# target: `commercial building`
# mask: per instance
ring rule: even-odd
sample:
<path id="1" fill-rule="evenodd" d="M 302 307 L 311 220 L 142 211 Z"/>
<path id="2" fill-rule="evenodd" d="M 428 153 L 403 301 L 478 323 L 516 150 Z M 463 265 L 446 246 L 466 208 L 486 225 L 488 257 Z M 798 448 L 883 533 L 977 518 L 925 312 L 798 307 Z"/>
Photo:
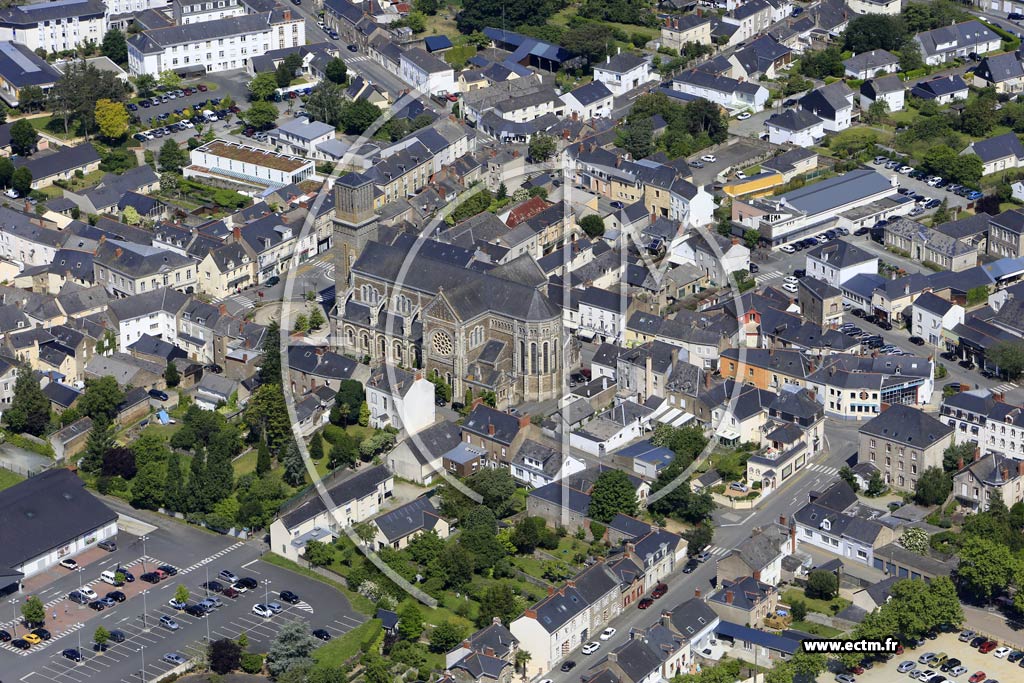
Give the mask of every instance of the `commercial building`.
<path id="1" fill-rule="evenodd" d="M 298 183 L 315 175 L 315 162 L 303 158 L 274 152 L 244 144 L 217 139 L 190 151 L 191 165 L 183 169 L 185 177 L 201 177 L 233 182 L 243 186 L 259 188 L 272 188 Z"/>

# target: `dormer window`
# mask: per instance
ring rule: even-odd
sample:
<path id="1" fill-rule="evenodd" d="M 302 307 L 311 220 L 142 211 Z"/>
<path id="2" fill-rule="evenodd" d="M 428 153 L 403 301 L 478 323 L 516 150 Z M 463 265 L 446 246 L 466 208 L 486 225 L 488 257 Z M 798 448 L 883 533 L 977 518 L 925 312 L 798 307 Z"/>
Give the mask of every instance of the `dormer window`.
<path id="1" fill-rule="evenodd" d="M 821 527 L 820 528 L 824 530 L 829 531 L 831 530 L 831 524 L 829 520 L 828 519 L 824 519 L 821 523 Z"/>

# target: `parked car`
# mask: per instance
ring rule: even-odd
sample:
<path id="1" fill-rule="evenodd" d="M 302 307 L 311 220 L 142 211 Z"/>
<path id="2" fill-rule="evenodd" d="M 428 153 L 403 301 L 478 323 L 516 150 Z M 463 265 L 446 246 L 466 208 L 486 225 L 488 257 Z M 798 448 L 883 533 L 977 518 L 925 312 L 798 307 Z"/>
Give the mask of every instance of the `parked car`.
<path id="1" fill-rule="evenodd" d="M 715 163 L 717 160 L 716 156 L 711 154 L 707 154 L 700 157 L 701 161 L 709 163 Z"/>
<path id="2" fill-rule="evenodd" d="M 62 650 L 62 656 L 67 659 L 79 663 L 83 661 L 83 657 L 79 650 L 74 648 L 70 648 Z"/>
<path id="3" fill-rule="evenodd" d="M 173 665 L 178 666 L 185 664 L 188 660 L 180 654 L 175 652 L 165 654 L 162 658 L 164 661 Z"/>
<path id="4" fill-rule="evenodd" d="M 292 605 L 297 604 L 300 600 L 299 596 L 291 591 L 287 590 L 279 592 L 279 599 L 287 603 Z"/>
<path id="5" fill-rule="evenodd" d="M 566 660 L 568 661 L 563 662 L 560 668 L 561 672 L 567 672 L 572 670 L 576 665 L 575 661 L 571 660 Z"/>
<path id="6" fill-rule="evenodd" d="M 653 599 L 649 598 L 642 598 L 638 603 L 638 609 L 645 610 L 652 606 L 654 603 Z"/>
<path id="7" fill-rule="evenodd" d="M 582 654 L 587 655 L 593 654 L 595 652 L 600 648 L 600 643 L 593 641 L 584 645 L 581 650 Z"/>
<path id="8" fill-rule="evenodd" d="M 183 611 L 187 614 L 196 618 L 204 618 L 207 614 L 207 610 L 202 606 L 198 604 L 193 604 L 185 607 Z"/>
<path id="9" fill-rule="evenodd" d="M 899 673 L 906 673 L 914 669 L 916 665 L 913 661 L 908 660 L 903 662 L 896 668 Z"/>
<path id="10" fill-rule="evenodd" d="M 924 339 L 918 336 L 911 336 L 909 339 L 910 343 L 918 346 L 922 346 L 926 343 Z"/>
<path id="11" fill-rule="evenodd" d="M 682 571 L 686 574 L 692 573 L 694 571 L 698 568 L 699 564 L 695 559 L 691 558 L 687 562 L 684 566 Z"/>
<path id="12" fill-rule="evenodd" d="M 31 644 L 24 639 L 20 638 L 12 641 L 11 645 L 17 649 L 26 650 L 31 649 Z"/>
<path id="13" fill-rule="evenodd" d="M 241 584 L 245 589 L 252 590 L 257 589 L 258 583 L 254 578 L 250 577 L 245 577 L 238 580 L 235 587 L 237 588 L 239 586 L 237 584 Z"/>
<path id="14" fill-rule="evenodd" d="M 78 564 L 77 561 L 71 558 L 66 558 L 61 560 L 59 564 L 63 567 L 70 570 L 74 570 L 78 568 Z"/>
<path id="15" fill-rule="evenodd" d="M 170 565 L 165 564 L 159 566 L 156 570 L 161 571 L 168 576 L 173 576 L 177 575 L 178 571 L 176 568 Z"/>
<path id="16" fill-rule="evenodd" d="M 844 673 L 840 673 L 835 676 L 834 680 L 838 683 L 856 683 L 856 679 L 853 675 Z"/>
<path id="17" fill-rule="evenodd" d="M 240 579 L 237 575 L 230 571 L 225 569 L 220 571 L 218 577 L 229 583 L 233 583 L 238 581 Z"/>
<path id="18" fill-rule="evenodd" d="M 332 637 L 330 633 L 324 629 L 316 629 L 311 632 L 311 634 L 313 637 L 325 642 L 330 641 Z"/>
<path id="19" fill-rule="evenodd" d="M 983 671 L 977 671 L 969 677 L 968 682 L 971 683 L 980 683 L 987 678 L 987 674 Z"/>
<path id="20" fill-rule="evenodd" d="M 33 633 L 27 633 L 22 638 L 31 645 L 36 645 L 41 643 L 42 639 L 37 635 Z"/>
<path id="21" fill-rule="evenodd" d="M 273 612 L 265 605 L 261 603 L 258 603 L 253 606 L 251 611 L 255 615 L 260 616 L 264 618 L 270 618 L 273 616 Z"/>
<path id="22" fill-rule="evenodd" d="M 181 601 L 174 597 L 168 600 L 168 605 L 177 610 L 183 610 L 187 607 L 188 603 L 184 601 Z"/>
<path id="23" fill-rule="evenodd" d="M 989 654 L 998 647 L 998 643 L 993 640 L 986 640 L 982 645 L 978 647 L 978 651 L 982 654 Z"/>
<path id="24" fill-rule="evenodd" d="M 35 628 L 31 633 L 38 637 L 43 641 L 49 641 L 52 637 L 51 633 L 47 629 L 43 628 Z"/>
<path id="25" fill-rule="evenodd" d="M 653 590 L 651 597 L 655 599 L 659 599 L 667 593 L 668 587 L 665 583 L 658 583 Z"/>
<path id="26" fill-rule="evenodd" d="M 0 629 L 0 642 L 10 642 L 12 639 L 12 635 L 5 630 Z"/>
<path id="27" fill-rule="evenodd" d="M 174 619 L 166 615 L 162 615 L 159 620 L 159 624 L 164 628 L 168 630 L 175 631 L 180 629 L 180 625 Z"/>
<path id="28" fill-rule="evenodd" d="M 96 546 L 108 552 L 113 552 L 117 550 L 117 546 L 115 541 L 107 539 L 99 542 Z"/>

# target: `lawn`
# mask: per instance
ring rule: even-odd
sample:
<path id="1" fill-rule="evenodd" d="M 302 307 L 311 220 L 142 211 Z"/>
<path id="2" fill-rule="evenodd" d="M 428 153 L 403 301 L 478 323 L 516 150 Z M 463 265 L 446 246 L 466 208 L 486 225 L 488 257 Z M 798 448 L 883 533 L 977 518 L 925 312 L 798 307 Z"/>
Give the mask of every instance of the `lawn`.
<path id="1" fill-rule="evenodd" d="M 608 21 L 601 21 L 600 23 L 614 29 L 620 30 L 631 36 L 635 33 L 641 33 L 647 35 L 649 39 L 653 39 L 657 37 L 657 29 L 652 29 L 648 27 L 634 25 Z M 571 5 L 557 12 L 551 19 L 549 23 L 567 28 L 572 16 L 576 14 L 575 8 Z"/>
<path id="2" fill-rule="evenodd" d="M 55 118 L 52 116 L 41 117 L 28 119 L 33 126 L 37 130 L 62 139 L 70 139 L 75 137 L 73 129 L 68 136 L 63 133 L 63 123 L 55 124 L 56 130 L 52 130 L 47 127 Z"/>
<path id="3" fill-rule="evenodd" d="M 362 646 L 377 637 L 382 627 L 381 621 L 377 619 L 371 619 L 339 638 L 333 640 L 317 648 L 313 653 L 313 657 L 319 668 L 340 668 L 349 659 L 362 651 Z"/>
<path id="4" fill-rule="evenodd" d="M 795 588 L 791 588 L 784 593 L 782 597 L 782 602 L 791 606 L 794 601 L 803 601 L 806 605 L 808 610 L 831 616 L 840 611 L 851 604 L 849 600 L 839 597 L 837 597 L 830 601 L 809 598 L 804 595 L 803 591 Z"/>
<path id="5" fill-rule="evenodd" d="M 836 638 L 844 632 L 838 629 L 813 622 L 803 621 L 794 621 L 789 628 L 825 638 Z"/>
<path id="6" fill-rule="evenodd" d="M 232 463 L 235 472 L 235 476 L 238 477 L 248 473 L 255 472 L 258 454 L 257 449 L 251 448 L 248 452 L 235 459 Z"/>
<path id="7" fill-rule="evenodd" d="M 329 467 L 331 448 L 331 444 L 324 438 L 323 443 L 325 457 L 317 461 L 314 461 L 316 470 L 321 477 L 325 476 L 331 471 Z M 359 441 L 361 441 L 373 434 L 375 430 L 369 427 L 363 427 L 359 425 L 350 425 L 345 429 L 348 433 Z"/>
<path id="8" fill-rule="evenodd" d="M 11 471 L 4 469 L 0 469 L 0 490 L 4 490 L 24 481 L 25 478 Z"/>

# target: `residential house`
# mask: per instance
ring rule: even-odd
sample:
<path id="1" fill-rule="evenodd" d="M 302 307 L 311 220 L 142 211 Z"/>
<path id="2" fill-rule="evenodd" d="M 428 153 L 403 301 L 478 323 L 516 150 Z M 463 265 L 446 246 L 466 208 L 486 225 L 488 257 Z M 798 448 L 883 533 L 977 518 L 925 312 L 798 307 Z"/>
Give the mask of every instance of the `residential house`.
<path id="1" fill-rule="evenodd" d="M 712 37 L 711 32 L 712 22 L 709 16 L 693 13 L 680 16 L 666 16 L 664 22 L 660 29 L 662 45 L 679 51 L 688 43 L 694 43 L 708 46 L 712 45 Z"/>
<path id="2" fill-rule="evenodd" d="M 752 534 L 724 556 L 716 561 L 716 579 L 718 585 L 724 585 L 726 581 L 735 580 L 745 577 L 751 577 L 758 581 L 777 587 L 782 581 L 782 559 L 792 551 L 791 530 L 785 527 L 774 524 L 766 528 L 755 529 Z"/>
<path id="3" fill-rule="evenodd" d="M 593 63 L 593 80 L 602 83 L 611 91 L 614 96 L 621 96 L 646 84 L 660 79 L 653 69 L 649 58 L 629 53 L 622 53 L 621 49 L 616 55 L 607 57 L 604 63 Z"/>
<path id="4" fill-rule="evenodd" d="M 985 56 L 973 71 L 973 84 L 979 88 L 992 87 L 999 94 L 1010 94 L 1024 91 L 1024 63 L 1022 63 L 1018 52 L 1012 52 Z"/>
<path id="5" fill-rule="evenodd" d="M 413 373 L 395 366 L 378 366 L 371 374 L 365 385 L 367 402 L 370 412 L 370 425 L 380 430 L 389 426 L 412 435 L 433 424 L 435 419 L 435 389 L 433 383 L 423 377 L 421 372 Z"/>
<path id="6" fill-rule="evenodd" d="M 456 89 L 454 70 L 448 63 L 418 47 L 413 47 L 401 53 L 400 58 L 399 77 L 412 86 L 419 89 L 426 95 L 433 95 L 453 93 Z"/>
<path id="7" fill-rule="evenodd" d="M 943 468 L 943 454 L 946 448 L 952 444 L 954 429 L 928 414 L 907 405 L 893 405 L 859 428 L 858 462 L 870 462 L 878 468 L 887 483 L 894 488 L 905 491 L 914 491 L 920 475 L 930 468 Z"/>
<path id="8" fill-rule="evenodd" d="M 508 466 L 512 461 L 516 452 L 526 438 L 530 421 L 528 416 L 519 417 L 499 411 L 480 402 L 474 406 L 462 425 L 462 439 L 466 444 L 478 446 L 487 452 L 487 459 L 491 466 Z"/>
<path id="9" fill-rule="evenodd" d="M 811 147 L 817 145 L 825 135 L 825 121 L 815 114 L 803 109 L 789 109 L 782 112 L 774 114 L 765 121 L 765 125 L 768 131 L 769 141 L 773 144 L 790 144 L 802 147 Z"/>
<path id="10" fill-rule="evenodd" d="M 335 128 L 331 125 L 301 117 L 296 117 L 279 125 L 268 133 L 269 142 L 278 150 L 292 155 L 316 157 L 319 145 L 335 138 Z"/>
<path id="11" fill-rule="evenodd" d="M 565 528 L 570 534 L 589 527 L 588 519 L 590 498 L 588 494 L 564 482 L 556 481 L 530 491 L 527 496 L 527 515 L 543 517 L 550 525 Z"/>
<path id="12" fill-rule="evenodd" d="M 818 167 L 818 154 L 811 150 L 800 148 L 794 148 L 773 157 L 761 163 L 762 172 L 772 172 L 780 174 L 784 183 L 788 183 L 794 178 L 813 171 Z"/>
<path id="13" fill-rule="evenodd" d="M 865 80 L 878 77 L 882 75 L 896 73 L 899 69 L 899 57 L 885 50 L 877 49 L 854 55 L 843 62 L 846 76 L 854 79 Z"/>
<path id="14" fill-rule="evenodd" d="M 444 466 L 442 457 L 454 448 L 460 445 L 460 434 L 458 425 L 447 421 L 441 421 L 417 433 L 414 438 L 404 438 L 386 456 L 386 461 L 389 468 L 396 476 L 423 486 L 430 486 Z"/>
<path id="15" fill-rule="evenodd" d="M 998 451 L 991 451 L 983 456 L 976 454 L 976 458 L 958 471 L 953 478 L 953 494 L 961 505 L 971 510 L 980 511 L 987 510 L 994 496 L 999 494 L 1003 503 L 1010 506 L 1024 501 L 1024 460 L 1006 456 Z"/>
<path id="16" fill-rule="evenodd" d="M 108 314 L 116 330 L 117 338 L 117 348 L 122 351 L 127 351 L 130 346 L 145 334 L 160 338 L 173 344 L 177 338 L 177 316 L 189 301 L 189 296 L 168 287 L 148 291 L 144 293 L 111 300 L 108 306 Z"/>
<path id="17" fill-rule="evenodd" d="M 584 120 L 606 117 L 610 116 L 612 111 L 614 95 L 607 85 L 599 81 L 592 81 L 561 96 L 569 115 Z"/>
<path id="18" fill-rule="evenodd" d="M 99 154 L 91 143 L 87 142 L 73 147 L 61 147 L 42 152 L 38 152 L 32 156 L 15 159 L 14 164 L 16 168 L 27 168 L 32 176 L 31 189 L 38 190 L 50 186 L 57 180 L 69 181 L 80 171 L 83 175 L 98 171 L 101 160 Z"/>
<path id="19" fill-rule="evenodd" d="M 937 348 L 942 344 L 945 331 L 951 332 L 957 325 L 964 323 L 965 309 L 960 305 L 939 297 L 933 293 L 929 292 L 923 294 L 916 299 L 912 307 L 912 320 L 911 329 L 912 335 L 922 338 L 927 344 Z"/>
<path id="20" fill-rule="evenodd" d="M 39 87 L 45 96 L 60 78 L 62 74 L 21 41 L 15 42 L 8 40 L 0 40 L 0 97 L 8 106 L 17 107 L 20 102 L 22 89 Z M 0 18 L 0 37 L 6 33 L 2 18 Z M 8 127 L 6 134 L 7 140 L 5 147 L 10 147 Z M 12 6 L 10 10 L 21 9 Z M 47 3 L 36 3 L 41 6 Z"/>
<path id="21" fill-rule="evenodd" d="M 947 76 L 941 76 L 916 84 L 911 90 L 911 96 L 926 100 L 934 101 L 941 106 L 959 100 L 966 100 L 968 96 L 968 86 L 958 74 Z"/>
<path id="22" fill-rule="evenodd" d="M 806 254 L 806 272 L 808 277 L 815 277 L 837 288 L 847 281 L 859 274 L 878 274 L 878 258 L 849 242 L 839 240 L 817 246 Z"/>
<path id="23" fill-rule="evenodd" d="M 772 79 L 777 77 L 791 64 L 793 57 L 793 51 L 770 35 L 764 34 L 750 41 L 743 47 L 735 52 L 730 60 L 735 66 L 733 76 L 741 75 L 748 79 L 761 78 Z"/>
<path id="24" fill-rule="evenodd" d="M 288 364 L 291 391 L 300 394 L 314 391 L 319 387 L 325 386 L 336 392 L 339 388 L 342 381 L 350 379 L 366 381 L 369 376 L 359 369 L 366 368 L 355 361 L 340 354 L 321 348 L 302 345 L 292 345 L 288 351 Z"/>
<path id="25" fill-rule="evenodd" d="M 214 300 L 220 300 L 249 287 L 256 283 L 256 263 L 245 248 L 244 243 L 236 241 L 212 248 L 197 266 L 199 290 Z"/>
<path id="26" fill-rule="evenodd" d="M 847 560 L 869 566 L 874 566 L 875 550 L 895 540 L 895 531 L 872 519 L 877 513 L 860 513 L 856 495 L 845 481 L 838 480 L 821 492 L 811 491 L 809 502 L 794 514 L 793 519 L 798 544 L 805 543 L 839 556 Z"/>
<path id="27" fill-rule="evenodd" d="M 474 682 L 510 683 L 516 667 L 516 655 L 519 650 L 519 642 L 496 616 L 492 623 L 469 636 L 455 649 L 447 653 L 445 659 L 445 668 L 459 681 L 465 680 L 462 673 Z"/>
<path id="28" fill-rule="evenodd" d="M 842 290 L 824 280 L 813 277 L 807 277 L 799 279 L 797 296 L 802 316 L 813 323 L 825 328 L 842 323 L 844 311 Z"/>
<path id="29" fill-rule="evenodd" d="M 92 420 L 88 417 L 82 417 L 50 436 L 49 441 L 54 450 L 54 457 L 59 462 L 70 462 L 76 455 L 84 450 L 92 427 Z"/>
<path id="30" fill-rule="evenodd" d="M 583 471 L 587 466 L 583 460 L 570 454 L 564 454 L 559 450 L 530 439 L 526 439 L 519 448 L 510 466 L 512 476 L 518 481 L 532 488 L 538 488 Z"/>
<path id="31" fill-rule="evenodd" d="M 775 586 L 758 580 L 751 576 L 722 580 L 720 590 L 708 597 L 708 604 L 722 620 L 750 627 L 758 627 L 767 616 L 775 613 L 778 597 L 778 590 Z"/>
<path id="32" fill-rule="evenodd" d="M 997 257 L 1011 257 L 1016 258 L 1024 255 L 1024 211 L 1017 209 L 1009 209 L 997 215 L 988 219 L 989 226 L 987 244 L 987 254 Z"/>
<path id="33" fill-rule="evenodd" d="M 742 82 L 732 78 L 714 75 L 697 69 L 693 69 L 682 72 L 672 80 L 672 91 L 707 99 L 731 111 L 749 111 L 756 114 L 764 109 L 769 93 L 763 86 L 747 81 Z"/>
<path id="34" fill-rule="evenodd" d="M 958 58 L 963 59 L 972 54 L 980 55 L 1000 49 L 1002 38 L 977 20 L 972 20 L 919 33 L 914 36 L 914 40 L 922 54 L 926 64 L 935 66 Z"/>
<path id="35" fill-rule="evenodd" d="M 377 551 L 387 547 L 399 550 L 407 546 L 409 542 L 421 534 L 433 531 L 443 540 L 449 536 L 449 524 L 440 515 L 428 496 L 422 496 L 374 518 L 371 523 L 376 527 L 376 535 L 371 542 Z"/>
<path id="36" fill-rule="evenodd" d="M 983 175 L 988 175 L 1000 171 L 1019 168 L 1024 164 L 1024 147 L 1015 132 L 1009 132 L 1005 134 L 970 143 L 960 154 L 974 154 L 981 159 L 983 166 Z"/>
<path id="37" fill-rule="evenodd" d="M 799 104 L 800 109 L 816 115 L 824 121 L 824 129 L 833 132 L 837 132 L 847 129 L 851 124 L 853 115 L 854 93 L 842 80 L 823 86 L 811 92 L 800 99 Z"/>
<path id="38" fill-rule="evenodd" d="M 740 42 L 745 41 L 754 36 L 767 30 L 775 20 L 774 18 L 775 8 L 768 0 L 752 0 L 736 7 L 731 14 L 724 15 L 721 20 L 724 23 L 736 26 L 736 31 L 731 41 Z"/>
<path id="39" fill-rule="evenodd" d="M 331 541 L 341 533 L 342 528 L 373 518 L 389 498 L 393 496 L 394 476 L 382 465 L 361 468 L 358 472 L 348 470 L 336 470 L 323 483 L 328 495 L 323 497 L 317 487 L 309 489 L 283 509 L 271 525 L 270 534 L 270 550 L 296 562 L 301 557 L 309 540 Z M 330 510 L 325 506 L 325 499 L 331 502 Z"/>
<path id="40" fill-rule="evenodd" d="M 896 112 L 904 110 L 906 91 L 905 84 L 896 76 L 887 76 L 879 78 L 874 78 L 864 82 L 860 88 L 860 108 L 867 111 L 876 101 L 884 103 L 888 112 Z"/>
<path id="41" fill-rule="evenodd" d="M 72 51 L 88 41 L 99 44 L 102 40 L 107 28 L 106 21 L 107 6 L 98 0 L 72 0 L 58 5 L 43 1 L 7 7 L 0 16 L 0 40 L 13 41 L 24 46 L 31 53 L 41 50 L 45 53 L 56 53 Z"/>

